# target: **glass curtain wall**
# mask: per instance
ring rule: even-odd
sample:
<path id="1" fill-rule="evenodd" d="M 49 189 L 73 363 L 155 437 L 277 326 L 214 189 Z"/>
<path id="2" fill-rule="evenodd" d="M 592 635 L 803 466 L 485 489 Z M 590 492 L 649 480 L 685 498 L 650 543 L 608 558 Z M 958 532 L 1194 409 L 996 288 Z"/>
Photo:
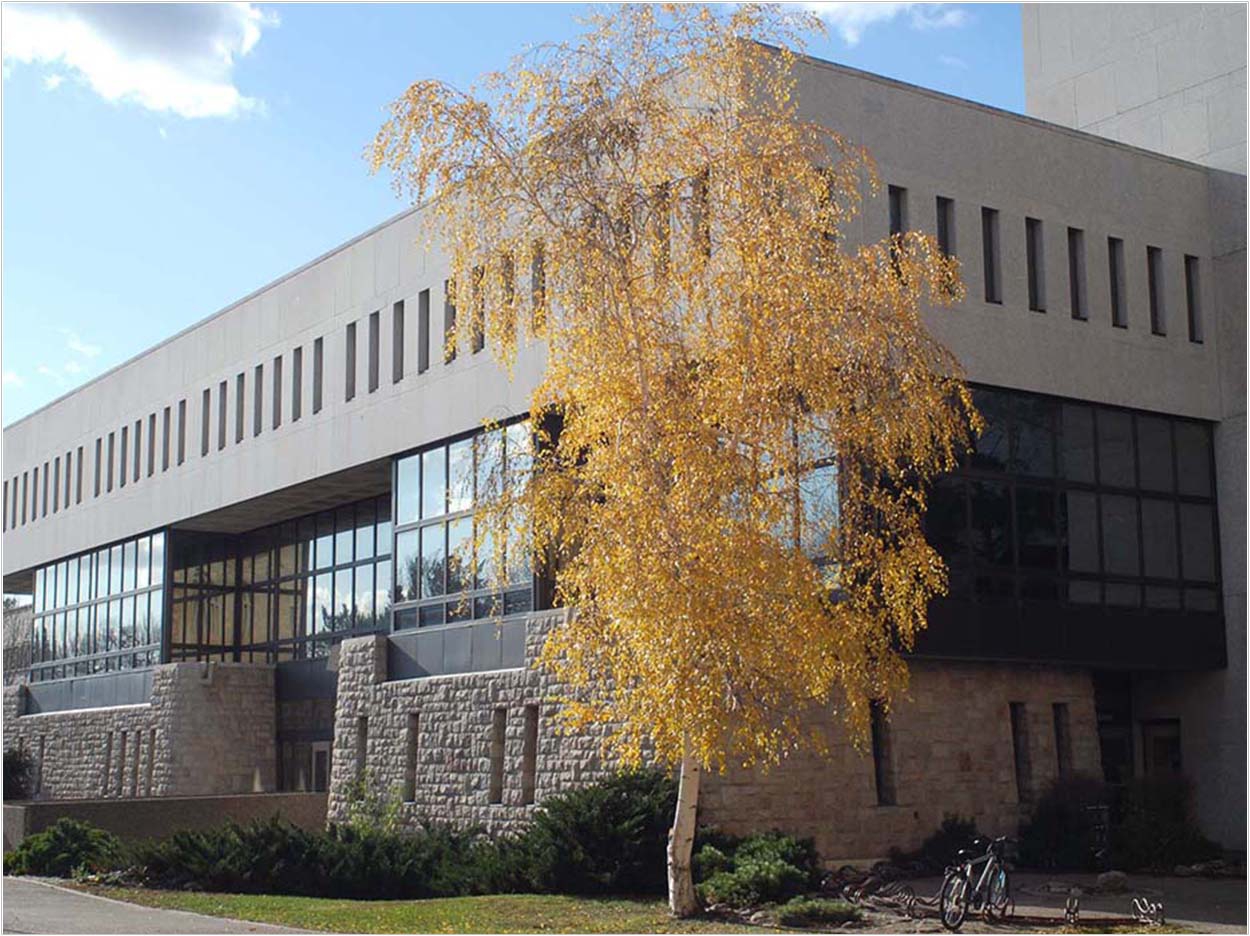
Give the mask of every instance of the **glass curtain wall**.
<path id="1" fill-rule="evenodd" d="M 1010 599 L 1112 607 L 1218 612 L 1219 577 L 1211 427 L 1206 422 L 980 387 L 973 396 L 988 425 L 961 469 L 940 481 L 931 494 L 926 523 L 929 538 L 950 565 L 950 598 L 978 600 Z"/>
<path id="2" fill-rule="evenodd" d="M 31 680 L 39 681 L 144 667 L 159 662 L 164 607 L 165 533 L 155 532 L 43 566 L 35 571 Z"/>
<path id="3" fill-rule="evenodd" d="M 246 662 L 272 662 L 326 657 L 332 644 L 350 636 L 384 630 L 388 627 L 391 572 L 390 495 L 383 495 L 236 536 L 178 534 L 172 572 L 171 653 L 173 659 L 237 659 Z"/>
<path id="4" fill-rule="evenodd" d="M 526 421 L 515 423 L 426 448 L 396 461 L 395 581 L 393 597 L 395 630 L 433 626 L 527 612 L 534 609 L 534 581 L 531 548 L 511 534 L 502 551 L 503 575 L 496 575 L 494 565 L 501 551 L 494 548 L 488 536 L 475 551 L 474 508 L 506 477 L 524 477 L 532 459 L 532 442 Z"/>

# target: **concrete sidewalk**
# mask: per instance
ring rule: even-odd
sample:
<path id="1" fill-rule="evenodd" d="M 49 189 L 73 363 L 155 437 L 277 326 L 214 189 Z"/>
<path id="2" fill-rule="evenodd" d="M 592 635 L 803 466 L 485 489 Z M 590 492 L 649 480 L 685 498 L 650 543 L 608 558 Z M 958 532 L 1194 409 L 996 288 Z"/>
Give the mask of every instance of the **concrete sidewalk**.
<path id="1" fill-rule="evenodd" d="M 1247 932 L 1247 883 L 1245 879 L 1212 879 L 1193 877 L 1160 877 L 1130 874 L 1127 891 L 1120 894 L 1092 894 L 1097 875 L 1069 874 L 1043 874 L 1017 871 L 1011 873 L 1011 890 L 1018 916 L 1042 916 L 1062 918 L 1066 897 L 1064 892 L 1047 892 L 1044 886 L 1049 883 L 1062 883 L 1081 888 L 1085 893 L 1079 898 L 1082 920 L 1091 920 L 1107 914 L 1131 918 L 1133 898 L 1140 896 L 1163 903 L 1167 922 L 1188 927 L 1200 932 Z M 919 896 L 934 896 L 940 890 L 941 878 L 924 878 L 908 882 Z"/>
<path id="2" fill-rule="evenodd" d="M 182 911 L 150 908 L 82 893 L 43 880 L 5 876 L 3 880 L 3 933 L 128 934 L 153 934 L 294 933 L 302 931 L 258 923 L 207 916 Z"/>

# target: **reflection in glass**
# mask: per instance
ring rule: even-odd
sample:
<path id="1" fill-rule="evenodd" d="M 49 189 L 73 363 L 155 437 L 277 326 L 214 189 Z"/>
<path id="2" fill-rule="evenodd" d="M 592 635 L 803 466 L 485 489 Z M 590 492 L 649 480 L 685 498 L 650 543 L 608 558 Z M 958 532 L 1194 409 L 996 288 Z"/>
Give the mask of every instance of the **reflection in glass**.
<path id="1" fill-rule="evenodd" d="M 138 540 L 137 549 L 136 582 L 136 587 L 141 588 L 147 587 L 150 581 L 150 566 L 151 558 L 150 541 L 148 537 L 143 537 Z"/>
<path id="2" fill-rule="evenodd" d="M 1093 483 L 1095 479 L 1094 462 L 1094 436 L 1093 413 L 1089 407 L 1065 403 L 1062 407 L 1062 469 L 1064 477 L 1069 480 L 1086 483 Z"/>
<path id="3" fill-rule="evenodd" d="M 450 595 L 471 588 L 473 551 L 473 521 L 471 517 L 463 517 L 449 523 L 448 527 L 447 558 L 446 562 L 447 572 L 446 590 Z"/>
<path id="4" fill-rule="evenodd" d="M 445 529 L 443 524 L 436 523 L 422 528 L 420 532 L 421 538 L 421 597 L 439 596 L 445 594 Z"/>
<path id="5" fill-rule="evenodd" d="M 1012 563 L 1010 490 L 1005 483 L 974 481 L 969 486 L 972 522 L 972 544 L 974 559 L 995 565 L 1008 565 Z"/>
<path id="6" fill-rule="evenodd" d="M 356 505 L 355 526 L 355 560 L 359 562 L 374 557 L 374 543 L 375 515 L 374 502 L 367 501 Z"/>
<path id="7" fill-rule="evenodd" d="M 1209 428 L 1201 424 L 1179 420 L 1174 423 L 1176 449 L 1178 490 L 1181 495 L 1208 497 L 1212 495 L 1211 482 L 1210 439 Z"/>
<path id="8" fill-rule="evenodd" d="M 448 498 L 447 513 L 456 513 L 472 509 L 474 498 L 474 489 L 473 439 L 469 438 L 451 444 L 448 448 Z"/>
<path id="9" fill-rule="evenodd" d="M 318 574 L 312 581 L 314 583 L 313 600 L 314 628 L 312 633 L 319 634 L 325 634 L 334 630 L 333 577 L 331 573 Z"/>
<path id="10" fill-rule="evenodd" d="M 1136 419 L 1137 442 L 1139 457 L 1140 487 L 1147 490 L 1169 492 L 1173 490 L 1173 459 L 1170 422 L 1164 418 L 1138 415 Z"/>
<path id="11" fill-rule="evenodd" d="M 353 553 L 355 534 L 355 526 L 352 506 L 348 505 L 337 509 L 335 513 L 336 532 L 335 537 L 335 553 L 334 564 L 339 566 L 351 563 L 354 557 Z"/>
<path id="12" fill-rule="evenodd" d="M 353 570 L 349 568 L 337 570 L 334 574 L 334 615 L 333 630 L 350 630 L 353 626 L 356 611 L 355 604 L 355 594 L 353 582 Z"/>
<path id="13" fill-rule="evenodd" d="M 972 465 L 980 470 L 1006 471 L 1009 460 L 1009 429 L 1011 422 L 1011 396 L 998 391 L 983 389 L 973 389 L 974 404 L 985 420 L 985 429 L 976 439 Z"/>
<path id="14" fill-rule="evenodd" d="M 1177 559 L 1177 517 L 1173 501 L 1144 498 L 1141 503 L 1142 537 L 1144 566 L 1143 572 L 1147 577 L 1177 579 L 1179 569 Z"/>
<path id="15" fill-rule="evenodd" d="M 475 572 L 475 588 L 481 589 L 495 586 L 496 550 L 494 543 L 494 538 L 490 530 L 484 530 L 477 550 Z"/>
<path id="16" fill-rule="evenodd" d="M 443 515 L 446 511 L 446 448 L 439 447 L 421 454 L 422 472 L 422 508 L 421 512 L 422 518 L 429 518 Z"/>
<path id="17" fill-rule="evenodd" d="M 1067 553 L 1066 567 L 1070 572 L 1099 572 L 1097 498 L 1093 493 L 1070 491 L 1062 495 L 1066 505 Z"/>
<path id="18" fill-rule="evenodd" d="M 1014 465 L 1017 472 L 1028 475 L 1050 477 L 1055 474 L 1055 433 L 1056 407 L 1052 401 L 1043 397 L 1021 396 L 1016 399 L 1015 416 L 1015 446 Z"/>
<path id="19" fill-rule="evenodd" d="M 332 512 L 326 511 L 316 516 L 316 538 L 314 550 L 315 566 L 316 570 L 324 570 L 332 567 L 334 563 L 333 552 L 334 516 Z"/>
<path id="20" fill-rule="evenodd" d="M 400 602 L 419 599 L 420 564 L 419 530 L 402 531 L 395 539 L 395 558 L 396 564 L 395 591 L 395 601 Z"/>
<path id="21" fill-rule="evenodd" d="M 1121 487 L 1135 487 L 1135 466 L 1131 415 L 1121 411 L 1101 409 L 1097 411 L 1097 421 L 1100 484 Z"/>
<path id="22" fill-rule="evenodd" d="M 1016 493 L 1016 509 L 1019 526 L 1019 564 L 1023 567 L 1055 570 L 1057 561 L 1058 549 L 1058 528 L 1056 520 L 1055 495 L 1051 490 L 1018 486 Z"/>
<path id="23" fill-rule="evenodd" d="M 1182 503 L 1180 507 L 1181 545 L 1181 560 L 1185 579 L 1201 581 L 1216 581 L 1216 573 L 1213 511 L 1209 505 Z"/>
<path id="24" fill-rule="evenodd" d="M 503 461 L 503 432 L 496 429 L 482 434 L 476 437 L 477 458 L 476 472 L 477 478 L 477 497 L 484 501 L 489 498 L 497 497 L 502 488 L 504 466 Z"/>
<path id="25" fill-rule="evenodd" d="M 136 543 L 132 540 L 123 544 L 123 575 L 122 590 L 128 592 L 135 590 L 136 576 Z"/>
<path id="26" fill-rule="evenodd" d="M 396 490 L 397 520 L 401 525 L 417 521 L 420 516 L 420 456 L 411 456 L 398 460 L 396 474 Z"/>
<path id="27" fill-rule="evenodd" d="M 1134 576 L 1139 574 L 1139 546 L 1136 504 L 1135 498 L 1115 495 L 1103 495 L 1101 499 L 1104 572 L 1108 574 Z"/>
<path id="28" fill-rule="evenodd" d="M 110 570 L 109 579 L 109 586 L 108 595 L 115 595 L 120 594 L 121 590 L 122 572 L 122 554 L 121 546 L 117 545 L 112 547 L 109 552 L 109 566 Z"/>

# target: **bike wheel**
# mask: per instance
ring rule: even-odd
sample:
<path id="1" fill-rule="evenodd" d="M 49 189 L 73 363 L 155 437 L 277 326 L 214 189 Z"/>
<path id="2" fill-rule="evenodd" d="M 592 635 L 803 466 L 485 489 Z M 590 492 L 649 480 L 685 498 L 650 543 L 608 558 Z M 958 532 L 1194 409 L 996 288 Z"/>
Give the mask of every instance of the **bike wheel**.
<path id="1" fill-rule="evenodd" d="M 988 884 L 988 892 L 985 909 L 987 916 L 1002 919 L 1006 917 L 1010 903 L 1010 892 L 1009 877 L 1006 868 L 1000 865 L 995 870 Z"/>
<path id="2" fill-rule="evenodd" d="M 947 930 L 958 931 L 967 916 L 968 908 L 967 890 L 969 882 L 961 872 L 948 872 L 943 881 L 939 905 L 941 923 Z"/>

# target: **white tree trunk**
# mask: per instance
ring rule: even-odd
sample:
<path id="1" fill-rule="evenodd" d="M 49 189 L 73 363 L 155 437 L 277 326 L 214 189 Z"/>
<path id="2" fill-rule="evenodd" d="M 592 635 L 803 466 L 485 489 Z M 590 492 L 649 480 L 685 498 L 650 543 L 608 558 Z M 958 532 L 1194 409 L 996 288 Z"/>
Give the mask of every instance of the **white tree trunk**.
<path id="1" fill-rule="evenodd" d="M 670 831 L 667 850 L 667 866 L 670 910 L 674 917 L 689 917 L 697 913 L 699 909 L 694 887 L 691 863 L 692 851 L 696 828 L 696 821 L 701 772 L 701 765 L 688 755 L 683 757 L 680 770 L 677 802 L 673 825 Z"/>

